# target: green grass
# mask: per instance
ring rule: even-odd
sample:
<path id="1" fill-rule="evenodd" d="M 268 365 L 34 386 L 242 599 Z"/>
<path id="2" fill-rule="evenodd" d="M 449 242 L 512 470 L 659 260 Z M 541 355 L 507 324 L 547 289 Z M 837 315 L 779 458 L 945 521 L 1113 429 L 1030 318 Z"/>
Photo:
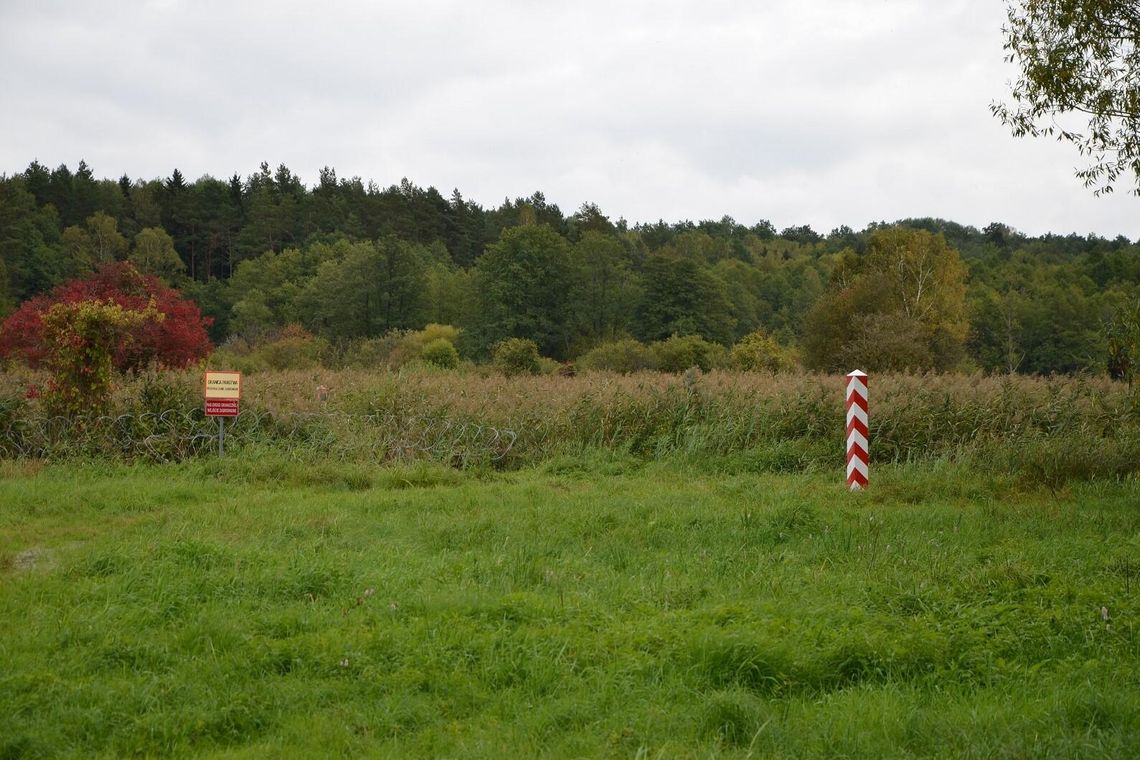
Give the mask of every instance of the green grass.
<path id="1" fill-rule="evenodd" d="M 0 464 L 0 758 L 165 755 L 234 757 L 391 756 L 741 757 L 778 756 L 1132 756 L 1140 743 L 1140 649 L 1134 635 L 1140 604 L 1140 493 L 1134 480 L 1074 482 L 1056 491 L 942 465 L 877 469 L 872 491 L 848 495 L 835 474 L 717 474 L 600 453 L 510 473 L 460 472 L 432 465 L 388 469 L 239 458 L 165 466 Z"/>

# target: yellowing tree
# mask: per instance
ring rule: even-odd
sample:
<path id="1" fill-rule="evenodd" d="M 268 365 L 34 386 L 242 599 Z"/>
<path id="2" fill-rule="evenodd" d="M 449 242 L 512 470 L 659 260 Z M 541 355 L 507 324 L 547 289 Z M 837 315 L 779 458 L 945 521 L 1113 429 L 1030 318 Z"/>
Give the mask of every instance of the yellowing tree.
<path id="1" fill-rule="evenodd" d="M 134 247 L 128 259 L 144 274 L 153 274 L 169 284 L 179 275 L 185 272 L 185 264 L 177 253 L 171 236 L 161 228 L 148 227 L 143 229 L 135 236 Z"/>
<path id="2" fill-rule="evenodd" d="M 887 370 L 950 370 L 961 360 L 969 327 L 966 308 L 965 268 L 957 251 L 948 245 L 942 236 L 919 230 L 897 227 L 874 231 L 862 256 L 844 255 L 832 277 L 832 287 L 817 301 L 806 318 L 804 339 L 805 363 L 811 368 L 831 371 L 857 368 Z"/>
<path id="3" fill-rule="evenodd" d="M 117 229 L 117 220 L 100 210 L 86 219 L 84 227 L 72 226 L 64 230 L 61 239 L 62 246 L 68 261 L 68 270 L 75 274 L 85 274 L 94 270 L 100 265 L 124 258 L 128 247 L 127 241 Z"/>

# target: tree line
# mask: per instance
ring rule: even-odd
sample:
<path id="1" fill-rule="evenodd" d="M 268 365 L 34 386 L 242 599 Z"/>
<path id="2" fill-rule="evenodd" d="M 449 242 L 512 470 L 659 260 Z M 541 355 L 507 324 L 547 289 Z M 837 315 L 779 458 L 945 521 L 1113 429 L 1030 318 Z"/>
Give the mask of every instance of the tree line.
<path id="1" fill-rule="evenodd" d="M 337 345 L 436 324 L 454 325 L 461 354 L 482 360 L 505 338 L 533 339 L 543 355 L 564 361 L 622 341 L 657 342 L 688 335 L 728 347 L 759 335 L 814 369 L 965 369 L 1033 373 L 1105 371 L 1124 377 L 1139 350 L 1140 247 L 1123 237 L 1024 235 L 998 222 L 980 229 L 940 219 L 910 219 L 819 233 L 805 225 L 778 230 L 766 220 L 746 227 L 727 216 L 716 220 L 629 224 L 588 203 L 568 215 L 538 192 L 488 209 L 453 191 L 449 197 L 407 181 L 385 187 L 324 168 L 311 188 L 285 165 L 223 180 L 205 176 L 191 182 L 175 169 L 167 179 L 96 179 L 87 164 L 50 170 L 35 160 L 21 173 L 0 177 L 0 314 L 113 262 L 126 262 L 184 293 L 212 320 L 212 339 L 258 341 L 294 324 Z"/>

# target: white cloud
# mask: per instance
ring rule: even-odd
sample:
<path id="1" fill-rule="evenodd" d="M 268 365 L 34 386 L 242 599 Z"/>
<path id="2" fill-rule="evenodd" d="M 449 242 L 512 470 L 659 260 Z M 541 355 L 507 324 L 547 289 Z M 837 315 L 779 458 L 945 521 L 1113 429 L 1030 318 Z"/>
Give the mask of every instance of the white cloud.
<path id="1" fill-rule="evenodd" d="M 1081 157 L 1066 146 L 1013 139 L 989 113 L 989 103 L 1004 96 L 1013 73 L 1001 59 L 1002 4 L 881 0 L 576 3 L 530 2 L 187 2 L 4 3 L 0 16 L 0 171 L 20 171 L 33 157 L 53 165 L 85 158 L 98 175 L 165 176 L 176 166 L 190 177 L 251 172 L 263 160 L 288 165 L 311 183 L 322 165 L 389 185 L 403 176 L 489 204 L 538 190 L 570 212 L 587 200 L 631 221 L 732 216 L 745 224 L 768 218 L 779 227 L 808 223 L 820 231 L 910 216 L 939 216 L 979 226 L 998 219 L 1030 233 L 1050 231 L 1140 236 L 1134 196 L 1095 198 L 1071 176 Z"/>

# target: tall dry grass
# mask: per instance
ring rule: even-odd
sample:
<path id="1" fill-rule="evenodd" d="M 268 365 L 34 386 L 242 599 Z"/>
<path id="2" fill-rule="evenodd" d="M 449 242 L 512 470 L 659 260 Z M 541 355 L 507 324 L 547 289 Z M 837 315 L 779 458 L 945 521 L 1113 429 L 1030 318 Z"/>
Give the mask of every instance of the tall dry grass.
<path id="1" fill-rule="evenodd" d="M 595 448 L 644 458 L 678 456 L 702 459 L 711 466 L 795 471 L 818 466 L 833 466 L 842 456 L 844 433 L 844 378 L 810 373 L 745 373 L 720 371 L 682 375 L 587 373 L 576 377 L 519 376 L 422 370 L 393 372 L 344 369 L 265 372 L 246 376 L 242 406 L 251 413 L 247 441 L 286 447 L 295 455 L 388 460 L 431 458 L 459 465 L 482 463 L 513 467 Z M 1048 481 L 1096 474 L 1121 475 L 1136 472 L 1140 458 L 1140 397 L 1124 385 L 1100 378 L 893 374 L 870 378 L 871 455 L 875 463 L 948 459 L 1036 474 Z M 195 410 L 200 404 L 201 373 L 191 371 L 136 378 L 120 385 L 115 404 L 120 413 L 154 413 L 173 405 Z M 9 419 L 36 415 L 35 401 L 8 405 Z M 240 420 L 234 431 L 235 444 L 242 442 Z M 20 378 L 6 376 L 10 386 Z"/>

